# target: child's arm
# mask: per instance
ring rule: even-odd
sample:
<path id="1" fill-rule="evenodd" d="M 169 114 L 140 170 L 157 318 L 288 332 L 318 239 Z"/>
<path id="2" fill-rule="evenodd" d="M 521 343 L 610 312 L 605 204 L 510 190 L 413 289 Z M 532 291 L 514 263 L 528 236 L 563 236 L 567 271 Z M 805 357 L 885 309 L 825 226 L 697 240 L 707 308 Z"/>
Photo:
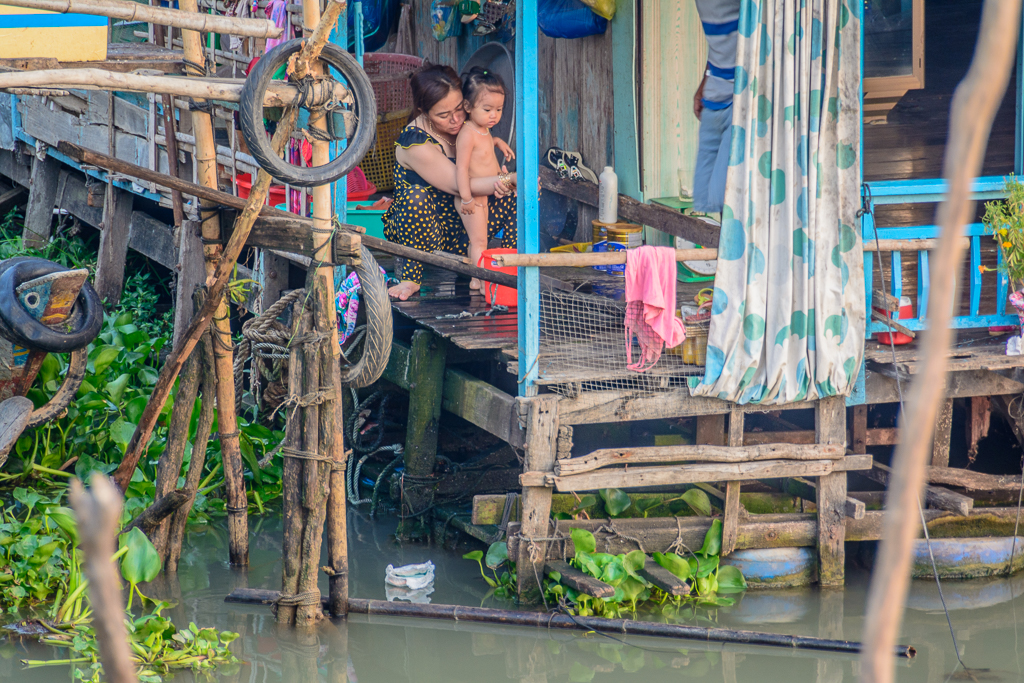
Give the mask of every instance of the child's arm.
<path id="1" fill-rule="evenodd" d="M 512 149 L 505 141 L 497 137 L 493 137 L 494 144 L 503 155 L 506 161 L 514 159 L 515 155 Z"/>
<path id="2" fill-rule="evenodd" d="M 473 213 L 473 198 L 470 183 L 470 168 L 474 142 L 471 131 L 464 127 L 457 137 L 456 144 L 456 178 L 459 195 L 461 199 L 459 209 L 463 215 L 469 215 Z"/>

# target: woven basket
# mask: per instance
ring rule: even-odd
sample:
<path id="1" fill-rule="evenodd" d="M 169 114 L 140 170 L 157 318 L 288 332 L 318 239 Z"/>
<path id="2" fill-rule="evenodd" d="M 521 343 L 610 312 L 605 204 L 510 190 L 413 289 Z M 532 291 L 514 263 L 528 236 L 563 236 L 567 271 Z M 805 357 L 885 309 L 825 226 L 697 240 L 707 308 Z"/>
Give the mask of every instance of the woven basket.
<path id="1" fill-rule="evenodd" d="M 395 142 L 411 112 L 412 98 L 409 83 L 409 75 L 423 64 L 422 58 L 408 55 L 387 53 L 367 53 L 364 57 L 364 70 L 369 77 L 375 94 L 378 116 L 375 146 L 363 159 L 360 165 L 368 181 L 374 184 L 379 192 L 394 189 Z"/>

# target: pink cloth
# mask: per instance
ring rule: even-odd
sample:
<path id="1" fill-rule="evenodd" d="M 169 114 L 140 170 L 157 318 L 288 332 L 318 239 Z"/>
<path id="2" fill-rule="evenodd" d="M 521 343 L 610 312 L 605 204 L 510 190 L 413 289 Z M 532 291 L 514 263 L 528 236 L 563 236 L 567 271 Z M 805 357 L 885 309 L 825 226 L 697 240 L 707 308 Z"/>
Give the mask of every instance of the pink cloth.
<path id="1" fill-rule="evenodd" d="M 625 273 L 625 298 L 626 302 L 625 329 L 628 368 L 640 372 L 648 370 L 659 361 L 664 344 L 671 348 L 682 343 L 685 337 L 683 321 L 676 316 L 676 273 L 675 250 L 669 247 L 645 246 L 628 251 Z M 632 360 L 632 339 L 635 335 L 641 348 L 641 358 L 634 364 Z"/>

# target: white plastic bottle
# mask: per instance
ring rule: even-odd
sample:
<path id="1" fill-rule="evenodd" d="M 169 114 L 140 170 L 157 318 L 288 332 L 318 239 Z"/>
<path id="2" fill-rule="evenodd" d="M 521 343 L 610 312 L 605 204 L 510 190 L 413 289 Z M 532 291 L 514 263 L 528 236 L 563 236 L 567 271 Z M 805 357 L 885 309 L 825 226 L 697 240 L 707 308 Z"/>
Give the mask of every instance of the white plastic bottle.
<path id="1" fill-rule="evenodd" d="M 612 166 L 606 166 L 599 177 L 599 189 L 598 220 L 603 223 L 616 223 L 618 219 L 617 209 L 618 199 L 617 176 Z"/>

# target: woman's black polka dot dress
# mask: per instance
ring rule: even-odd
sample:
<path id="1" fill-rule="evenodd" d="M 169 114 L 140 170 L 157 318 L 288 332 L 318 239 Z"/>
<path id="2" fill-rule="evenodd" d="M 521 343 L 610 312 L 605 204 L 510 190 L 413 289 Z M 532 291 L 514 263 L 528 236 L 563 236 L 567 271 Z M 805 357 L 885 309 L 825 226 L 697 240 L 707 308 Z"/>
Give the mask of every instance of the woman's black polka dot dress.
<path id="1" fill-rule="evenodd" d="M 383 217 L 384 233 L 388 240 L 428 252 L 443 251 L 464 255 L 468 253 L 468 237 L 455 205 L 455 197 L 430 185 L 416 172 L 402 167 L 396 160 L 394 168 L 395 189 L 393 203 Z M 488 239 L 502 232 L 502 246 L 515 249 L 517 240 L 516 197 L 511 195 L 502 198 L 488 197 Z M 406 149 L 417 145 L 428 144 L 440 145 L 437 140 L 420 128 L 410 125 L 401 132 L 395 144 Z M 397 275 L 399 280 L 421 283 L 423 270 L 422 263 L 403 259 Z"/>

